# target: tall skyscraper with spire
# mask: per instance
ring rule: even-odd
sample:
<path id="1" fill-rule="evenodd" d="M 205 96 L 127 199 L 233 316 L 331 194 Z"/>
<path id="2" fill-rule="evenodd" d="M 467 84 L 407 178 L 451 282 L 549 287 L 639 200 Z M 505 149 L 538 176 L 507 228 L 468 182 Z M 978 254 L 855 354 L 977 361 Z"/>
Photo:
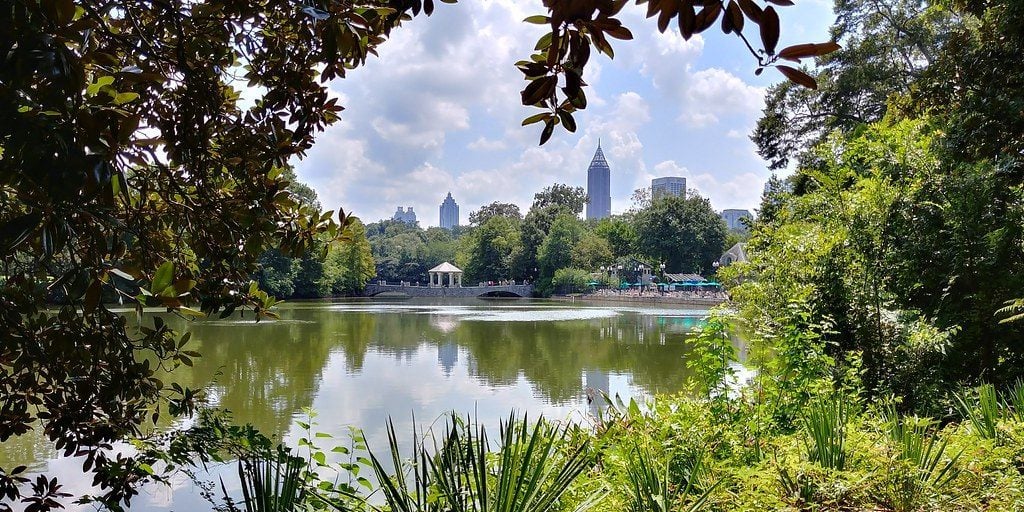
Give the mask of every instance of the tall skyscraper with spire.
<path id="1" fill-rule="evenodd" d="M 439 208 L 440 219 L 439 221 L 440 227 L 447 229 L 451 229 L 457 226 L 459 222 L 459 207 L 453 198 L 450 192 L 448 192 L 447 196 L 441 204 Z"/>
<path id="2" fill-rule="evenodd" d="M 589 166 L 587 187 L 588 203 L 586 209 L 586 219 L 602 219 L 610 216 L 611 207 L 610 192 L 610 169 L 602 150 L 600 140 L 597 149 Z"/>

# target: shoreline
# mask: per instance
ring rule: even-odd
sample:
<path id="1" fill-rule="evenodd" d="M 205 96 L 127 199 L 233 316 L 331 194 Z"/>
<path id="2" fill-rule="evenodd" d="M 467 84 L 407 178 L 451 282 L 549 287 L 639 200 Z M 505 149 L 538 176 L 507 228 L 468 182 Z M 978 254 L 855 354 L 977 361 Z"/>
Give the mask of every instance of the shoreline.
<path id="1" fill-rule="evenodd" d="M 708 308 L 722 304 L 728 301 L 726 298 L 712 298 L 690 297 L 686 298 L 678 297 L 669 297 L 656 294 L 639 296 L 629 295 L 617 296 L 585 294 L 583 295 L 558 295 L 550 297 L 553 300 L 572 302 L 578 301 L 595 302 L 622 303 L 661 304 L 687 305 L 692 306 L 699 306 Z"/>

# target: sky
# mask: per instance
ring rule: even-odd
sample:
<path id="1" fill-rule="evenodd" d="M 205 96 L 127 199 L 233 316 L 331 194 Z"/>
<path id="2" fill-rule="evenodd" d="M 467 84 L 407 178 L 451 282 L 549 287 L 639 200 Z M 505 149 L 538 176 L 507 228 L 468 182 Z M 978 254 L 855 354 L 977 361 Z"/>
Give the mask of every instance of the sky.
<path id="1" fill-rule="evenodd" d="M 557 127 L 550 141 L 538 147 L 541 124 L 521 127 L 521 120 L 540 110 L 521 106 L 519 92 L 526 83 L 513 63 L 527 58 L 546 27 L 522 23 L 524 17 L 545 12 L 541 1 L 492 0 L 438 5 L 430 18 L 421 16 L 397 29 L 368 64 L 329 86 L 345 108 L 340 121 L 326 130 L 303 160 L 295 162 L 298 177 L 316 190 L 325 209 L 342 208 L 369 223 L 392 216 L 397 207 L 413 206 L 422 227 L 439 225 L 439 205 L 449 191 L 460 206 L 460 224 L 467 224 L 470 212 L 494 201 L 516 203 L 525 214 L 535 193 L 554 183 L 586 187 L 586 171 L 599 141 L 611 168 L 612 214 L 627 210 L 634 189 L 649 187 L 652 177 L 686 176 L 688 187 L 709 198 L 715 210 L 734 208 L 755 209 L 770 172 L 749 137 L 762 110 L 766 88 L 783 78 L 771 69 L 755 77 L 756 62 L 736 36 L 722 34 L 717 24 L 686 42 L 672 27 L 662 35 L 642 9 L 629 4 L 618 17 L 633 31 L 634 41 L 613 41 L 614 60 L 594 51 L 585 73 L 588 108 L 576 114 L 576 134 Z M 825 41 L 833 16 L 829 0 L 797 0 L 797 6 L 778 8 L 783 25 L 779 48 L 796 43 Z"/>

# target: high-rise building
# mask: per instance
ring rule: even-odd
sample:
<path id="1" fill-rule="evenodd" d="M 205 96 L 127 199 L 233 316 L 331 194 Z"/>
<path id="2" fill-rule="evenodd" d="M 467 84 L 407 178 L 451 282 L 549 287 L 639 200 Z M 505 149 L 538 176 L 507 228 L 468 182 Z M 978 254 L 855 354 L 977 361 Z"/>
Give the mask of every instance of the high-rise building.
<path id="1" fill-rule="evenodd" d="M 437 350 L 438 356 L 438 362 L 444 372 L 445 376 L 449 376 L 456 365 L 458 361 L 458 345 L 451 341 L 447 341 L 444 343 L 439 345 Z"/>
<path id="2" fill-rule="evenodd" d="M 753 219 L 753 215 L 746 209 L 726 209 L 721 212 L 720 217 L 726 222 L 728 229 L 746 229 L 746 227 L 741 220 L 744 218 Z"/>
<path id="3" fill-rule="evenodd" d="M 450 192 L 448 192 L 447 196 L 441 204 L 439 208 L 439 224 L 441 228 L 451 229 L 459 225 L 459 207 L 453 198 Z"/>
<path id="4" fill-rule="evenodd" d="M 664 196 L 668 196 L 685 197 L 686 193 L 686 177 L 661 177 L 652 179 L 651 185 L 652 195 L 652 199 Z"/>
<path id="5" fill-rule="evenodd" d="M 397 220 L 405 222 L 409 224 L 417 224 L 417 218 L 412 206 L 410 206 L 406 209 L 402 207 L 397 207 L 396 213 L 393 215 L 392 220 Z"/>
<path id="6" fill-rule="evenodd" d="M 610 168 L 605 158 L 599 141 L 597 149 L 588 169 L 588 176 L 587 189 L 588 203 L 586 207 L 586 219 L 602 219 L 610 216 L 611 207 L 610 192 Z"/>

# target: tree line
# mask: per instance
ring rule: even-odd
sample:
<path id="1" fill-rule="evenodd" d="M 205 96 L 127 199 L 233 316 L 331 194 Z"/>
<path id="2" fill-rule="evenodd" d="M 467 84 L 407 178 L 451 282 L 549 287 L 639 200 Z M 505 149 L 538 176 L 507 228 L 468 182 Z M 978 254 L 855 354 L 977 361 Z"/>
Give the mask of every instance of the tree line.
<path id="1" fill-rule="evenodd" d="M 358 218 L 353 217 L 341 236 L 333 240 L 322 234 L 314 237 L 311 248 L 300 255 L 291 255 L 278 246 L 272 246 L 264 251 L 259 257 L 253 278 L 261 290 L 278 299 L 305 299 L 356 295 L 362 292 L 368 280 L 375 275 L 374 260 L 366 234 L 366 228 Z M 315 191 L 306 184 L 298 181 L 291 167 L 284 169 L 283 176 L 287 181 L 287 189 L 299 202 L 315 211 L 322 210 Z"/>
<path id="2" fill-rule="evenodd" d="M 707 199 L 691 190 L 685 197 L 666 196 L 653 199 L 642 193 L 626 213 L 595 221 L 579 219 L 588 199 L 582 188 L 554 183 L 537 193 L 525 216 L 515 204 L 495 202 L 470 213 L 470 225 L 450 231 L 438 228 L 421 229 L 417 226 L 390 220 L 369 224 L 366 229 L 376 263 L 377 279 L 426 283 L 426 271 L 444 261 L 452 262 L 464 270 L 464 284 L 508 280 L 534 282 L 539 293 L 546 296 L 559 287 L 569 285 L 578 286 L 598 279 L 607 285 L 613 268 L 633 260 L 645 262 L 652 270 L 664 263 L 666 272 L 709 273 L 728 242 L 738 241 L 740 234 L 730 233 Z M 622 277 L 636 274 L 633 268 L 625 268 Z"/>

